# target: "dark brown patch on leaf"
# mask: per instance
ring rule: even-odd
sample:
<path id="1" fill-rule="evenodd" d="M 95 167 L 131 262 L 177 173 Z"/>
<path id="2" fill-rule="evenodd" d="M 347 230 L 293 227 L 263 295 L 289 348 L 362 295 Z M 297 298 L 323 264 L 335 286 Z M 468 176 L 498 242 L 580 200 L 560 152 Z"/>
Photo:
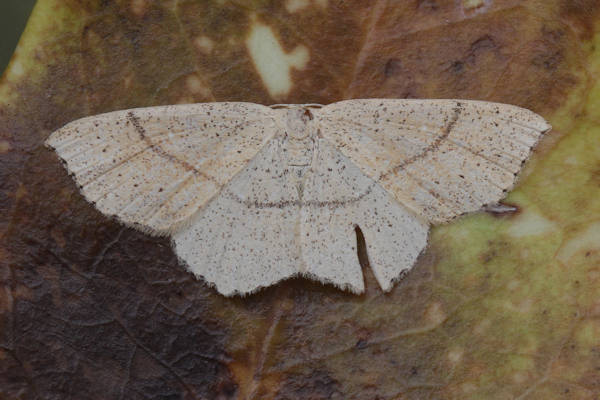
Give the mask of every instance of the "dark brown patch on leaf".
<path id="1" fill-rule="evenodd" d="M 396 58 L 391 58 L 385 63 L 384 72 L 385 77 L 388 78 L 397 74 L 401 71 L 402 65 L 400 59 Z"/>
<path id="2" fill-rule="evenodd" d="M 7 262 L 9 287 L 23 286 L 26 290 L 12 290 L 12 309 L 4 317 L 19 316 L 3 320 L 2 339 L 16 368 L 11 375 L 30 378 L 21 384 L 47 396 L 66 398 L 73 393 L 86 393 L 89 398 L 147 397 L 204 397 L 216 392 L 230 393 L 233 384 L 225 363 L 228 358 L 222 348 L 226 332 L 211 314 L 206 296 L 210 291 L 182 269 L 170 250 L 169 241 L 153 238 L 124 227 L 101 216 L 73 190 L 73 184 L 59 164 L 49 168 L 56 156 L 42 148 L 35 152 L 20 180 L 28 189 L 28 204 L 21 202 L 14 211 L 14 218 L 7 233 L 5 244 L 10 256 Z M 61 232 L 63 238 L 57 243 L 55 231 Z"/>
<path id="3" fill-rule="evenodd" d="M 549 28 L 517 2 L 501 5 L 495 2 L 485 12 L 464 20 L 453 7 L 440 7 L 439 14 L 447 23 L 430 20 L 428 16 L 412 12 L 400 6 L 388 7 L 371 17 L 377 18 L 362 48 L 354 77 L 370 77 L 350 82 L 347 97 L 404 97 L 407 92 L 422 98 L 475 98 L 524 105 L 537 111 L 555 109 L 558 105 L 549 100 L 559 98 L 583 76 L 583 71 L 572 72 L 560 64 L 560 55 L 567 58 L 574 56 L 573 50 L 566 44 L 573 38 L 567 37 L 547 41 L 544 32 Z M 390 71 L 389 62 L 394 59 L 402 59 L 402 68 L 394 70 L 393 80 L 385 71 Z M 370 74 L 375 70 L 383 70 L 380 80 Z M 514 30 L 515 25 L 528 27 L 517 35 Z"/>
<path id="4" fill-rule="evenodd" d="M 597 19 L 600 12 L 600 3 L 596 0 L 562 0 L 560 3 L 560 15 L 567 18 L 577 25 L 574 27 L 581 32 L 583 41 L 591 39 L 594 34 L 594 25 L 597 24 Z"/>
<path id="5" fill-rule="evenodd" d="M 595 169 L 592 172 L 590 179 L 590 183 L 595 186 L 600 187 L 600 162 Z"/>
<path id="6" fill-rule="evenodd" d="M 471 44 L 468 55 L 465 59 L 466 62 L 470 64 L 477 64 L 478 58 L 482 57 L 486 53 L 492 51 L 497 51 L 498 47 L 493 38 L 489 35 L 484 35 Z"/>
<path id="7" fill-rule="evenodd" d="M 312 371 L 307 375 L 300 375 L 292 374 L 288 376 L 282 384 L 282 387 L 274 398 L 280 400 L 288 399 L 309 400 L 340 399 L 344 398 L 343 394 L 339 391 L 339 383 L 324 371 L 321 370 Z"/>

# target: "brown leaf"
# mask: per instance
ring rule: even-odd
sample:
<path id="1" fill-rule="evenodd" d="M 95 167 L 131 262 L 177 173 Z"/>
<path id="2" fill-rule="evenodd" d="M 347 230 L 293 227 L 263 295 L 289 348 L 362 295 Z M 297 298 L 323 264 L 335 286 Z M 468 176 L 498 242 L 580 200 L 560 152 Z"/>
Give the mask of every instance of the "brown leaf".
<path id="1" fill-rule="evenodd" d="M 234 398 L 289 399 L 560 398 L 595 399 L 600 394 L 598 301 L 600 209 L 599 160 L 599 7 L 597 1 L 423 0 L 366 2 L 334 0 L 239 1 L 149 0 L 39 0 L 0 89 L 0 398 Z M 149 237 L 100 215 L 80 194 L 55 155 L 41 145 L 51 131 L 74 119 L 111 110 L 181 102 L 225 101 L 330 103 L 337 100 L 363 97 L 467 98 L 506 102 L 529 108 L 547 117 L 556 129 L 541 143 L 507 202 L 520 212 L 499 218 L 480 213 L 435 229 L 418 264 L 388 295 L 381 292 L 371 272 L 364 246 L 359 249 L 367 291 L 360 297 L 304 279 L 293 279 L 247 297 L 226 299 L 187 272 L 174 255 L 167 240 Z M 273 57 L 284 66 L 273 75 L 260 69 L 263 58 Z M 262 46 L 251 47 L 252 37 Z"/>

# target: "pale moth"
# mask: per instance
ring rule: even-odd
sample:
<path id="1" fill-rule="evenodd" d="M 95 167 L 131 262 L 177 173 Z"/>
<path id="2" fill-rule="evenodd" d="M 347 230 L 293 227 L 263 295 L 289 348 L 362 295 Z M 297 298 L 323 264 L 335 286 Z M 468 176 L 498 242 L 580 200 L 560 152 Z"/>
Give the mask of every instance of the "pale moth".
<path id="1" fill-rule="evenodd" d="M 117 111 L 75 120 L 52 134 L 45 144 L 55 149 L 86 198 L 103 213 L 150 234 L 170 236 L 176 253 L 194 275 L 201 277 L 225 296 L 250 293 L 297 274 L 359 293 L 365 289 L 357 254 L 356 226 L 363 232 L 370 264 L 381 288 L 388 292 L 403 272 L 411 268 L 427 243 L 429 227 L 498 201 L 512 188 L 519 170 L 542 133 L 551 129 L 546 121 L 531 111 L 511 105 L 463 100 L 357 99 L 337 102 L 324 106 L 314 104 L 266 106 L 241 102 L 228 102 L 162 106 Z"/>

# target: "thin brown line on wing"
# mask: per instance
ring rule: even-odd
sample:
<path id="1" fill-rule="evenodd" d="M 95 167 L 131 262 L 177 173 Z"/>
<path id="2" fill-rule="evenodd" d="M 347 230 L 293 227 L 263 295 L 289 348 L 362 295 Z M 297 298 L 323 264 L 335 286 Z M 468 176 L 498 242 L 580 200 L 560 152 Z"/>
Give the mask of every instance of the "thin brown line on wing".
<path id="1" fill-rule="evenodd" d="M 296 200 L 285 200 L 274 202 L 263 202 L 244 200 L 237 195 L 229 191 L 226 192 L 227 196 L 235 201 L 244 205 L 248 208 L 264 209 L 265 208 L 284 208 L 292 206 L 297 207 L 308 207 L 321 208 L 325 207 L 336 208 L 349 204 L 357 202 L 361 200 L 372 192 L 375 183 L 371 183 L 364 192 L 355 197 L 338 200 L 319 201 L 313 200 L 308 201 Z"/>
<path id="2" fill-rule="evenodd" d="M 148 144 L 149 148 L 157 155 L 179 165 L 184 168 L 184 169 L 204 178 L 216 184 L 219 184 L 214 178 L 200 171 L 186 161 L 182 160 L 167 152 L 159 145 L 151 142 L 147 136 L 144 128 L 141 124 L 139 118 L 130 111 L 127 115 L 128 121 L 132 123 L 136 131 L 144 142 Z"/>
<path id="3" fill-rule="evenodd" d="M 387 178 L 390 174 L 396 173 L 417 161 L 423 158 L 428 154 L 438 149 L 442 142 L 448 137 L 458 120 L 463 109 L 462 103 L 457 102 L 454 109 L 454 114 L 444 128 L 441 135 L 430 145 L 425 148 L 419 153 L 412 156 L 394 167 L 385 173 L 381 175 L 380 180 Z"/>

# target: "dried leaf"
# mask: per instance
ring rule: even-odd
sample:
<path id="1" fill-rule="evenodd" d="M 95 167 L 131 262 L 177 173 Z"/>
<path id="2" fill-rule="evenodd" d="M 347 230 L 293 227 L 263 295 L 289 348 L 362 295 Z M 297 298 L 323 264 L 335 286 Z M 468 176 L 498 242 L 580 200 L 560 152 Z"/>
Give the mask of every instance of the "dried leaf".
<path id="1" fill-rule="evenodd" d="M 556 398 L 566 395 L 579 399 L 596 398 L 600 392 L 598 364 L 600 253 L 598 236 L 600 208 L 600 114 L 600 34 L 598 30 L 600 8 L 594 0 L 467 1 L 415 0 L 394 3 L 323 0 L 252 1 L 163 1 L 39 0 L 15 55 L 0 85 L 0 229 L 0 395 L 7 398 L 382 398 Z M 416 266 L 389 294 L 383 294 L 366 264 L 364 247 L 359 248 L 366 280 L 366 294 L 357 296 L 304 280 L 292 280 L 245 298 L 226 299 L 194 278 L 178 263 L 166 240 L 152 238 L 106 218 L 85 201 L 52 152 L 42 146 L 50 132 L 79 117 L 126 108 L 182 102 L 225 101 L 320 103 L 367 97 L 467 98 L 511 103 L 534 110 L 550 121 L 555 132 L 541 142 L 508 200 L 520 212 L 498 218 L 490 214 L 473 215 L 434 229 L 429 247 Z M 267 56 L 276 57 L 278 76 L 274 79 L 260 67 Z M 272 42 L 264 54 L 251 44 L 255 36 Z"/>

